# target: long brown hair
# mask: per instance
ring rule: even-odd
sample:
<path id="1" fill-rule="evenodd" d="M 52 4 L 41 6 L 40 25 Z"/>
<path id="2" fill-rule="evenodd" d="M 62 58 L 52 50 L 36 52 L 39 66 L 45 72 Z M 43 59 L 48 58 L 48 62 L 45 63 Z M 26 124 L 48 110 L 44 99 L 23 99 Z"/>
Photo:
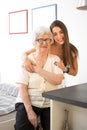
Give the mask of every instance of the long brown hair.
<path id="1" fill-rule="evenodd" d="M 76 47 L 72 44 L 69 42 L 69 38 L 68 31 L 64 23 L 58 20 L 55 20 L 55 22 L 54 20 L 50 26 L 50 29 L 53 34 L 53 28 L 56 27 L 60 27 L 62 30 L 64 34 L 64 36 L 65 40 L 64 38 L 65 41 L 63 45 L 63 61 L 66 67 L 67 64 L 68 65 L 72 66 L 74 68 L 73 62 L 74 56 L 78 56 L 78 51 Z"/>

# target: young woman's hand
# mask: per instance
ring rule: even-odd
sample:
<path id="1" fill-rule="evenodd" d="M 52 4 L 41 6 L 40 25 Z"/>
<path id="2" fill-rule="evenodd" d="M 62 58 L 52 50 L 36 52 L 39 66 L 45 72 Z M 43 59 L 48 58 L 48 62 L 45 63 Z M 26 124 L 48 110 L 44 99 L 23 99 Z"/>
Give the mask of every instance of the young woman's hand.
<path id="1" fill-rule="evenodd" d="M 30 72 L 34 72 L 33 64 L 34 65 L 36 64 L 28 58 L 23 62 L 22 66 L 26 69 L 26 70 Z"/>
<path id="2" fill-rule="evenodd" d="M 58 62 L 53 63 L 64 71 L 63 72 L 67 71 L 66 70 L 66 68 L 62 60 L 61 60 Z"/>

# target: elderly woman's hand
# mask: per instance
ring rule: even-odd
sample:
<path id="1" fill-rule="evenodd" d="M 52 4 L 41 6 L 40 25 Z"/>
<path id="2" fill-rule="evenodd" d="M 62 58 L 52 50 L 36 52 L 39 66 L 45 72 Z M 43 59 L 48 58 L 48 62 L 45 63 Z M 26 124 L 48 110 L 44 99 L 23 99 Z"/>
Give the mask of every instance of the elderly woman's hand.
<path id="1" fill-rule="evenodd" d="M 36 128 L 38 125 L 38 120 L 37 116 L 33 110 L 32 108 L 28 113 L 28 118 L 32 125 Z"/>
<path id="2" fill-rule="evenodd" d="M 43 68 L 37 65 L 33 65 L 33 68 L 35 73 L 39 73 L 42 69 Z"/>

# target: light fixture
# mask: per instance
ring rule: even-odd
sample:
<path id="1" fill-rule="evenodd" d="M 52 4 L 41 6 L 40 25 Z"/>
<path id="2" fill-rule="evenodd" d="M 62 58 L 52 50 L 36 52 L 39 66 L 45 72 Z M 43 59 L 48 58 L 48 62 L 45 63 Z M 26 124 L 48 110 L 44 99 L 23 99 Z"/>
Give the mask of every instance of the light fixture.
<path id="1" fill-rule="evenodd" d="M 82 10 L 87 10 L 87 0 L 79 0 L 78 2 L 77 9 Z"/>

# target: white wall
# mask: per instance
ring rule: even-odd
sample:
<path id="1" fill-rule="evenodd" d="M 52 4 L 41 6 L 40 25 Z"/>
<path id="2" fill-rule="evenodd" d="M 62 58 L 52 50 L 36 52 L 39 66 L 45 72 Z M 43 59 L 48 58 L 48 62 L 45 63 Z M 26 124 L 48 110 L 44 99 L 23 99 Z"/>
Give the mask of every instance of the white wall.
<path id="1" fill-rule="evenodd" d="M 18 63 L 20 59 L 21 53 L 28 49 L 32 47 L 31 38 L 31 9 L 34 8 L 42 6 L 56 3 L 57 5 L 57 9 L 58 19 L 63 21 L 66 25 L 68 29 L 70 38 L 70 42 L 71 42 L 78 48 L 79 52 L 79 70 L 77 76 L 74 76 L 76 77 L 66 75 L 66 85 L 69 86 L 82 83 L 87 82 L 87 70 L 86 68 L 87 64 L 86 57 L 87 51 L 86 53 L 87 43 L 87 28 L 86 30 L 87 22 L 87 11 L 83 11 L 79 10 L 76 9 L 77 3 L 78 0 L 72 0 L 74 1 L 68 0 L 47 0 L 41 1 L 43 0 L 31 0 L 33 1 L 25 0 L 9 0 L 7 1 L 3 0 L 1 4 L 0 5 L 0 47 L 0 77 L 1 77 L 0 81 L 5 82 L 14 82 L 15 80 L 17 68 L 19 63 Z M 25 10 L 23 9 L 28 9 L 28 32 L 27 34 L 23 34 L 9 35 L 9 24 L 8 13 L 11 12 L 21 10 Z M 50 13 L 49 11 L 49 15 L 51 15 Z"/>

